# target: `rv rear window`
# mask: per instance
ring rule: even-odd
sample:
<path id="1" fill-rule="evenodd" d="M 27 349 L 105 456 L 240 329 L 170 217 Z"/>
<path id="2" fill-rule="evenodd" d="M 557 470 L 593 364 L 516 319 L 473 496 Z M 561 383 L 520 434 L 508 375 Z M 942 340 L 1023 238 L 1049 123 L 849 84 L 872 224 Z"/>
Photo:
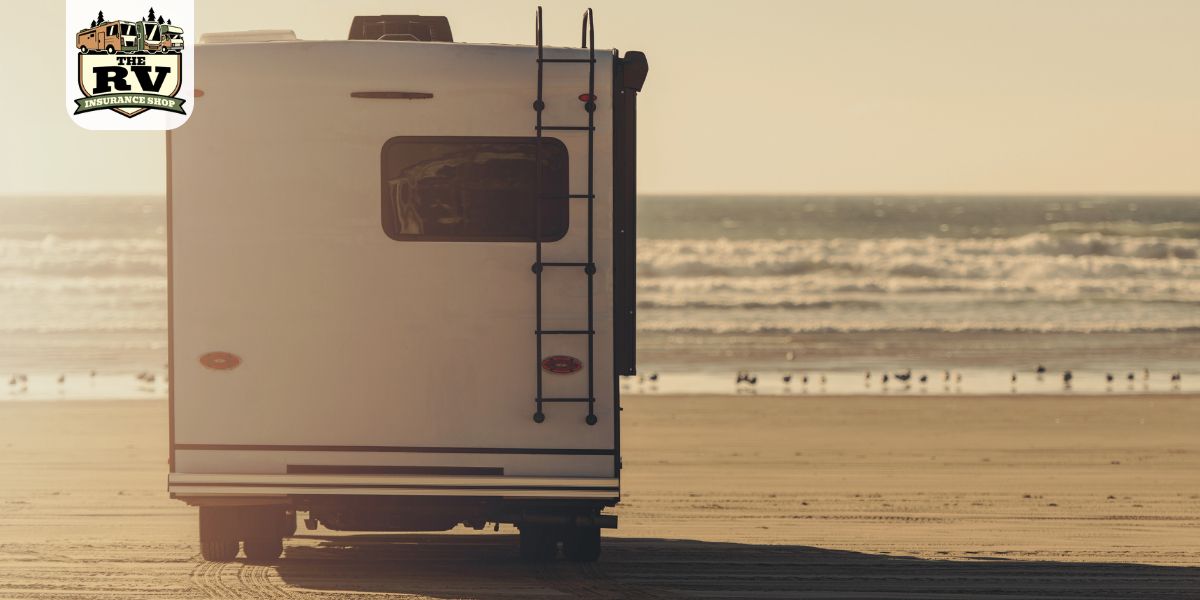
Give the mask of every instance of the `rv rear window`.
<path id="1" fill-rule="evenodd" d="M 382 150 L 382 226 L 389 237 L 402 241 L 474 241 L 535 242 L 537 227 L 537 140 L 529 137 L 394 137 L 385 143 Z M 541 236 L 544 242 L 556 241 L 565 236 L 568 226 L 568 151 L 560 140 L 542 137 Z"/>

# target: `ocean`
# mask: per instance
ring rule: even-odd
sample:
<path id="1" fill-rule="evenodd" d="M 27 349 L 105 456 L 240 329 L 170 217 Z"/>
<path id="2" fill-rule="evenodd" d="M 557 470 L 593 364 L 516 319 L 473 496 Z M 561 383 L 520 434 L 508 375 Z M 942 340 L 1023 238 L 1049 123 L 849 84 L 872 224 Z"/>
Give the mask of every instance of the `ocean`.
<path id="1" fill-rule="evenodd" d="M 643 375 L 626 381 L 623 388 L 648 393 L 1037 393 L 1079 391 L 1166 392 L 1200 390 L 1200 198 L 1076 197 L 817 197 L 654 196 L 640 198 L 638 282 L 639 368 Z M 166 265 L 165 204 L 162 198 L 38 198 L 0 198 L 0 388 L 13 398 L 162 397 L 166 389 Z M 753 386 L 734 383 L 737 371 L 749 371 L 760 382 Z M 909 383 L 895 382 L 894 373 L 912 371 Z M 1075 375 L 1069 389 L 1061 383 L 1066 369 Z M 12 374 L 25 374 L 28 379 L 5 386 Z"/>

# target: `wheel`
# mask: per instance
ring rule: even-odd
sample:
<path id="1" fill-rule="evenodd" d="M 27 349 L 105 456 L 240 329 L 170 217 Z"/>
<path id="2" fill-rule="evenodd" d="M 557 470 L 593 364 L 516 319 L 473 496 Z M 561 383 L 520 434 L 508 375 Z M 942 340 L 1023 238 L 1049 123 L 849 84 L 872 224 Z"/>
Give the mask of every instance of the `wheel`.
<path id="1" fill-rule="evenodd" d="M 598 559 L 601 549 L 601 536 L 599 527 L 575 527 L 569 531 L 563 543 L 563 551 L 566 558 L 574 562 L 593 562 Z"/>
<path id="2" fill-rule="evenodd" d="M 283 517 L 282 536 L 286 538 L 294 536 L 297 530 L 297 517 L 295 511 L 284 511 Z"/>
<path id="3" fill-rule="evenodd" d="M 88 54 L 89 50 L 86 46 L 82 45 L 79 47 L 81 54 Z"/>
<path id="4" fill-rule="evenodd" d="M 283 551 L 283 542 L 281 537 L 274 537 L 272 538 L 262 538 L 248 539 L 243 542 L 243 549 L 247 559 L 252 562 L 268 562 L 281 558 Z"/>
<path id="5" fill-rule="evenodd" d="M 239 548 L 239 541 L 201 541 L 201 555 L 205 560 L 213 562 L 230 562 L 236 558 Z"/>
<path id="6" fill-rule="evenodd" d="M 115 49 L 112 45 L 107 45 L 105 51 L 109 54 L 115 54 L 116 50 Z"/>
<path id="7" fill-rule="evenodd" d="M 540 562 L 552 560 L 557 553 L 557 542 L 551 529 L 543 526 L 533 525 L 522 525 L 520 529 L 520 553 L 523 560 L 534 562 Z"/>

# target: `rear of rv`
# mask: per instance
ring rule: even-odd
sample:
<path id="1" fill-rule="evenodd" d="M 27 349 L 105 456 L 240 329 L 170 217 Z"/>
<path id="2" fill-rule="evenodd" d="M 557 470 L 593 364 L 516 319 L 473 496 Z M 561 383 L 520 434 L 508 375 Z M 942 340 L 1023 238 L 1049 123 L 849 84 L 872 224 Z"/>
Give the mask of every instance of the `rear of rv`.
<path id="1" fill-rule="evenodd" d="M 516 523 L 526 557 L 545 558 L 561 540 L 569 557 L 590 561 L 599 550 L 599 528 L 615 526 L 616 518 L 601 511 L 619 501 L 620 444 L 618 376 L 633 370 L 635 98 L 646 70 L 640 53 L 444 43 L 384 29 L 387 41 L 237 41 L 197 45 L 197 103 L 189 123 L 168 135 L 171 495 L 199 507 L 204 556 L 227 561 L 242 542 L 248 558 L 277 557 L 299 511 L 308 513 L 307 525 L 342 530 L 445 530 L 459 524 Z"/>

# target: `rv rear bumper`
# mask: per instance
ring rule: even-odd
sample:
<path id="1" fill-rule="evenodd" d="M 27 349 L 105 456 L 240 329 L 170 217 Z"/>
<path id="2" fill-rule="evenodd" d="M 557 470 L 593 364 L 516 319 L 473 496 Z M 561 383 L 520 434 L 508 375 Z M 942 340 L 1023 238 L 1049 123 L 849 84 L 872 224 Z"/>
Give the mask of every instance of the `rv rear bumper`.
<path id="1" fill-rule="evenodd" d="M 619 498 L 619 478 L 480 476 L 341 475 L 297 474 L 215 474 L 171 473 L 168 480 L 168 490 L 173 497 L 235 497 L 341 495 L 370 496 L 437 496 L 542 499 L 577 499 L 615 501 Z"/>

